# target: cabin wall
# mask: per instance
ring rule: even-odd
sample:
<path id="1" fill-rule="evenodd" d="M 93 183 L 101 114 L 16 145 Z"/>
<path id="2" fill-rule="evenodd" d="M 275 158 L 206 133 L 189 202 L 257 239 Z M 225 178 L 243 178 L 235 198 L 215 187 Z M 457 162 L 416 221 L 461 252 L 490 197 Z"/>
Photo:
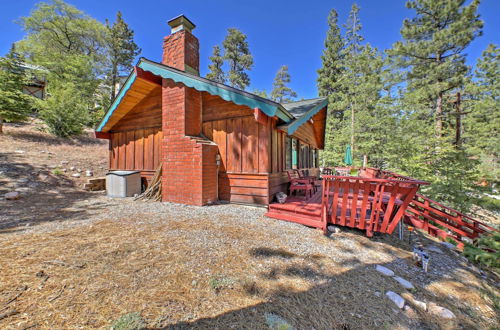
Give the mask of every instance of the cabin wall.
<path id="1" fill-rule="evenodd" d="M 110 130 L 109 153 L 109 170 L 134 170 L 141 171 L 141 175 L 149 179 L 161 162 L 161 143 L 162 139 L 161 122 L 161 89 L 157 88 L 148 95 L 145 99 L 140 102 L 125 116 L 118 121 Z"/>
<path id="2" fill-rule="evenodd" d="M 202 93 L 202 121 L 202 133 L 209 139 L 217 144 L 221 161 L 218 178 L 219 199 L 229 201 L 243 203 L 262 204 L 266 205 L 273 199 L 275 194 L 280 191 L 288 193 L 289 180 L 286 172 L 285 140 L 288 134 L 276 128 L 277 120 L 269 117 L 265 124 L 258 123 L 255 119 L 253 111 L 247 107 L 228 102 L 217 96 L 213 96 L 207 93 Z M 309 123 L 298 129 L 294 137 L 300 139 L 300 144 L 306 144 L 312 148 L 317 148 L 317 143 L 313 126 Z M 305 163 L 298 153 L 299 168 L 303 168 Z M 311 174 L 316 174 L 318 169 L 310 169 Z"/>

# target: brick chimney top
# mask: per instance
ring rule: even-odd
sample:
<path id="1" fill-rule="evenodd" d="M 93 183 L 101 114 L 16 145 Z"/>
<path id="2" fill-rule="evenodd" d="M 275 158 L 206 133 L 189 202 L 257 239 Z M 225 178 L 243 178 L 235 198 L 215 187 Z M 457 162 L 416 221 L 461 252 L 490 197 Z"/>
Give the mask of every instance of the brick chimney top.
<path id="1" fill-rule="evenodd" d="M 168 21 L 168 23 L 171 28 L 171 32 L 172 34 L 179 31 L 184 30 L 185 30 L 191 33 L 194 28 L 196 27 L 195 24 L 190 21 L 187 17 L 182 14 Z"/>

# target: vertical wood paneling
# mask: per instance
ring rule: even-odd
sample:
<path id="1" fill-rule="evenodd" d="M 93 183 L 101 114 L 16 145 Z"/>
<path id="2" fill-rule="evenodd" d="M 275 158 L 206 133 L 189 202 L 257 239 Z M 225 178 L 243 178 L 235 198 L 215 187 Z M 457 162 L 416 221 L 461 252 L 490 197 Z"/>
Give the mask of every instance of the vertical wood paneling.
<path id="1" fill-rule="evenodd" d="M 243 152 L 241 156 L 242 160 L 242 171 L 245 173 L 258 173 L 258 123 L 252 117 L 246 117 L 242 119 L 242 150 Z"/>
<path id="2" fill-rule="evenodd" d="M 121 132 L 116 134 L 118 134 L 118 168 L 123 169 L 127 168 L 126 167 L 126 132 Z"/>
<path id="3" fill-rule="evenodd" d="M 127 131 L 125 135 L 126 141 L 125 143 L 126 147 L 126 163 L 125 168 L 128 170 L 132 170 L 134 169 L 135 149 L 135 136 L 134 131 Z"/>
<path id="4" fill-rule="evenodd" d="M 258 125 L 258 140 L 259 162 L 259 170 L 258 168 L 259 173 L 266 173 L 270 172 L 270 149 L 271 151 L 270 144 L 270 128 L 271 120 L 268 120 L 267 125 Z"/>
<path id="5" fill-rule="evenodd" d="M 134 168 L 138 170 L 143 169 L 144 163 L 144 129 L 140 129 L 135 131 L 135 151 Z"/>
<path id="6" fill-rule="evenodd" d="M 241 118 L 236 118 L 228 120 L 227 125 L 228 136 L 227 137 L 227 170 L 230 172 L 234 172 L 238 173 L 241 172 Z"/>
<path id="7" fill-rule="evenodd" d="M 154 133 L 154 137 L 153 154 L 153 169 L 156 169 L 159 165 L 161 161 L 161 142 L 162 132 L 158 131 Z"/>
<path id="8" fill-rule="evenodd" d="M 221 157 L 221 163 L 220 172 L 226 172 L 228 164 L 227 161 L 227 139 L 226 120 L 220 120 L 212 122 L 213 134 L 212 132 L 213 137 L 213 141 L 218 145 L 219 153 Z"/>
<path id="9" fill-rule="evenodd" d="M 272 171 L 273 173 L 278 172 L 278 148 L 277 137 L 278 133 L 276 129 L 273 129 L 271 133 L 271 148 L 272 152 L 271 161 L 272 167 L 271 165 Z"/>
<path id="10" fill-rule="evenodd" d="M 144 169 L 147 170 L 154 170 L 154 134 L 155 130 L 151 129 L 145 129 L 144 136 Z"/>

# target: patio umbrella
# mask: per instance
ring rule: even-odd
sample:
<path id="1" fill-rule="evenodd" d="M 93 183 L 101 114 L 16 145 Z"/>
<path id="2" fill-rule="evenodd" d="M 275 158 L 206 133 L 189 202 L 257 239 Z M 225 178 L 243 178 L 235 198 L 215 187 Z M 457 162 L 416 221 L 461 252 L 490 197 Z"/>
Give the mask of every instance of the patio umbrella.
<path id="1" fill-rule="evenodd" d="M 344 158 L 344 162 L 347 166 L 351 166 L 353 162 L 352 159 L 351 145 L 347 144 Z"/>

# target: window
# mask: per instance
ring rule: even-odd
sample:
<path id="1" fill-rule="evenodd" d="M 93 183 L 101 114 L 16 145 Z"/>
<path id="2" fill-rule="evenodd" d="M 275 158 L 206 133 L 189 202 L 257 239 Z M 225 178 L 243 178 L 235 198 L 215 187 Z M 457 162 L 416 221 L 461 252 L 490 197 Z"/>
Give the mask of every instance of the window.
<path id="1" fill-rule="evenodd" d="M 292 144 L 291 148 L 292 158 L 292 167 L 293 169 L 297 169 L 298 167 L 298 153 L 297 151 L 298 147 L 298 143 L 297 139 L 292 138 L 291 140 Z"/>
<path id="2" fill-rule="evenodd" d="M 291 169 L 292 167 L 292 140 L 289 136 L 285 137 L 285 169 Z"/>

